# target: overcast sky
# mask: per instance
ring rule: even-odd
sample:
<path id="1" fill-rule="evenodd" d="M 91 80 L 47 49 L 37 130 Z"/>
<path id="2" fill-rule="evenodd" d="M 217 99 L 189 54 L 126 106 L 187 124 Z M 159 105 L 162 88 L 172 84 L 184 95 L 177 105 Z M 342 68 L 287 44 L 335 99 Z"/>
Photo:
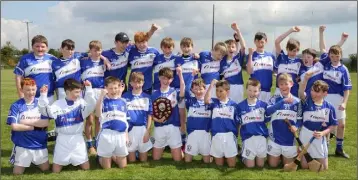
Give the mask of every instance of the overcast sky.
<path id="1" fill-rule="evenodd" d="M 135 31 L 147 31 L 154 22 L 163 28 L 156 32 L 150 41 L 148 45 L 158 48 L 162 38 L 170 35 L 176 42 L 175 52 L 179 50 L 179 42 L 182 37 L 191 37 L 194 41 L 194 50 L 197 52 L 211 49 L 212 4 L 215 4 L 215 42 L 222 41 L 232 37 L 233 32 L 230 27 L 231 22 L 236 22 L 242 31 L 248 47 L 253 47 L 253 36 L 258 31 L 263 31 L 269 36 L 266 50 L 273 51 L 274 39 L 289 28 L 296 25 L 301 27 L 301 32 L 290 35 L 301 42 L 301 49 L 312 47 L 318 50 L 318 25 L 326 25 L 326 38 L 327 48 L 340 40 L 341 33 L 346 32 L 350 35 L 343 48 L 343 56 L 357 52 L 357 1 L 351 1 L 311 2 L 307 1 L 301 2 L 270 1 L 264 2 L 220 2 L 207 2 L 173 1 L 169 2 L 155 1 L 139 2 L 135 1 L 101 2 L 55 2 L 5 2 L 1 1 L 1 45 L 10 40 L 17 48 L 27 48 L 27 35 L 24 20 L 30 20 L 34 22 L 30 24 L 30 39 L 37 34 L 45 35 L 48 39 L 50 48 L 59 48 L 62 40 L 69 38 L 76 41 L 76 51 L 86 51 L 91 40 L 99 40 L 103 43 L 104 49 L 112 48 L 115 34 L 122 31 L 126 32 L 132 39 Z M 284 48 L 286 40 L 281 44 Z"/>

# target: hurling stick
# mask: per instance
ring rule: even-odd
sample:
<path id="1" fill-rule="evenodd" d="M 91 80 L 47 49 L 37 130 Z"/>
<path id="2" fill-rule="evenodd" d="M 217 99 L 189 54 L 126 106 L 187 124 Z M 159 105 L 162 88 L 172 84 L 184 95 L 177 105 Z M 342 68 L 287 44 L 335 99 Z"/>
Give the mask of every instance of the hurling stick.
<path id="1" fill-rule="evenodd" d="M 308 144 L 308 146 L 303 146 L 303 145 L 297 134 L 298 133 L 293 133 L 295 137 L 295 138 L 302 150 L 300 154 L 302 156 L 298 156 L 293 163 L 294 164 L 290 166 L 292 166 L 296 165 L 297 166 L 299 164 L 302 157 L 303 156 L 304 156 L 308 164 L 310 170 L 315 172 L 319 172 L 321 170 L 322 166 L 322 164 L 316 160 L 311 157 L 309 153 L 307 153 L 307 151 L 309 144 L 316 138 L 314 137 L 313 136 Z M 285 122 L 290 128 L 292 125 L 288 119 L 284 119 Z M 306 148 L 306 152 L 302 151 Z M 291 162 L 290 164 L 292 164 Z M 288 167 L 290 167 L 289 165 Z"/>

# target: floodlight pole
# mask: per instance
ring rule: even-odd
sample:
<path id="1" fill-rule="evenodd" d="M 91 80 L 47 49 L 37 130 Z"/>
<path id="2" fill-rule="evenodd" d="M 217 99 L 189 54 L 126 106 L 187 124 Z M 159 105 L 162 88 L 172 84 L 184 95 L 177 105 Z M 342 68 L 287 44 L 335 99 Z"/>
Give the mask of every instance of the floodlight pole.
<path id="1" fill-rule="evenodd" d="M 34 23 L 31 21 L 25 21 L 22 23 L 26 23 L 27 28 L 27 32 L 28 46 L 28 51 L 30 51 L 30 43 L 29 30 L 29 23 Z"/>

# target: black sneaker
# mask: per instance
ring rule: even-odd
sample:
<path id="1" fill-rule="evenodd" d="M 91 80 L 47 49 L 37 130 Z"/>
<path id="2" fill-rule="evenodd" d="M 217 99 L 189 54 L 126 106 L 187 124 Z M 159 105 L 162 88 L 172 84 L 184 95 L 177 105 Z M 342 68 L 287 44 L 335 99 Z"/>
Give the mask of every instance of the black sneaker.
<path id="1" fill-rule="evenodd" d="M 343 149 L 341 150 L 337 150 L 336 148 L 335 155 L 338 156 L 343 157 L 348 159 L 351 157 L 346 153 L 345 153 Z"/>

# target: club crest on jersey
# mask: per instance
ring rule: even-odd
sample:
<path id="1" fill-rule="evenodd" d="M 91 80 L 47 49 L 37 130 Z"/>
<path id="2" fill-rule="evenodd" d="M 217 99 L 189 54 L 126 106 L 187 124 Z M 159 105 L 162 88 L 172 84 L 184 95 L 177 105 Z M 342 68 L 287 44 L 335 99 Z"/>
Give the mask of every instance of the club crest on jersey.
<path id="1" fill-rule="evenodd" d="M 285 110 L 289 110 L 290 108 L 290 104 L 284 104 L 284 108 Z"/>
<path id="2" fill-rule="evenodd" d="M 326 117 L 329 113 L 329 110 L 327 108 L 325 111 L 325 112 Z"/>
<path id="3" fill-rule="evenodd" d="M 259 113 L 260 115 L 264 114 L 264 110 L 260 109 L 259 108 Z"/>

